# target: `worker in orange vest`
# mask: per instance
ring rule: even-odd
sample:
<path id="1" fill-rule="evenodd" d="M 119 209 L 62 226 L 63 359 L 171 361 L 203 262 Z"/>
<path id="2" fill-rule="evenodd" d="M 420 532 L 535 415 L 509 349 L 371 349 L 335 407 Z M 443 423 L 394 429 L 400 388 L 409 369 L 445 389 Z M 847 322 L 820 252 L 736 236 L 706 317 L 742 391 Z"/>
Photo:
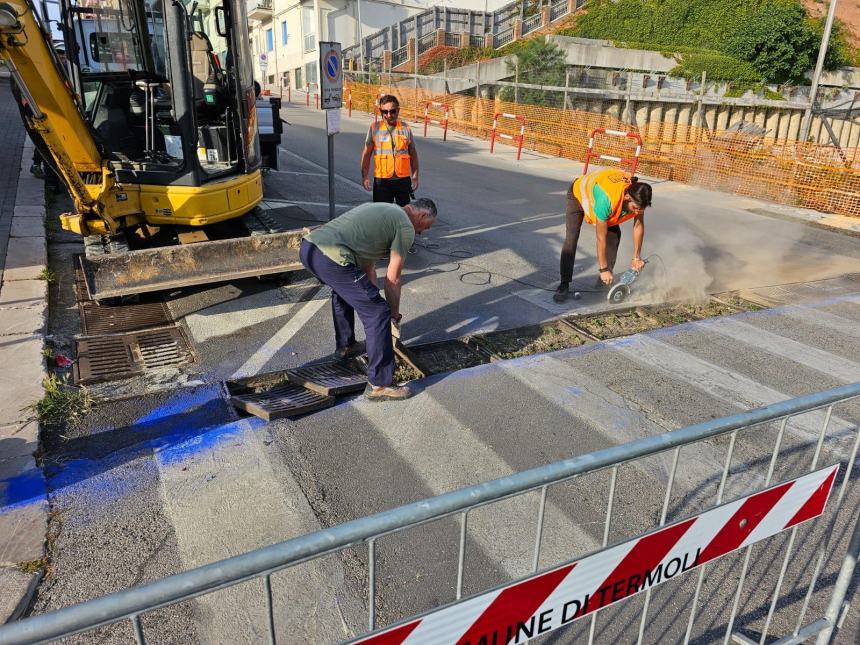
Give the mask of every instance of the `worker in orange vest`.
<path id="1" fill-rule="evenodd" d="M 620 224 L 634 217 L 633 234 L 634 253 L 630 267 L 639 272 L 645 264 L 640 255 L 644 236 L 644 210 L 651 205 L 652 187 L 620 169 L 612 168 L 590 172 L 576 179 L 568 189 L 566 211 L 566 233 L 561 253 L 560 266 L 561 281 L 553 297 L 555 302 L 562 303 L 568 298 L 579 235 L 583 221 L 596 227 L 596 252 L 599 268 L 598 288 L 607 287 L 613 283 L 613 272 L 621 237 Z"/>
<path id="2" fill-rule="evenodd" d="M 399 119 L 399 101 L 394 95 L 383 95 L 378 103 L 382 119 L 370 126 L 361 158 L 361 170 L 363 184 L 366 190 L 373 190 L 373 202 L 395 203 L 401 207 L 410 203 L 413 192 L 417 189 L 419 168 L 418 157 L 411 130 L 407 124 Z M 374 175 L 372 185 L 369 174 L 371 157 L 374 162 Z"/>

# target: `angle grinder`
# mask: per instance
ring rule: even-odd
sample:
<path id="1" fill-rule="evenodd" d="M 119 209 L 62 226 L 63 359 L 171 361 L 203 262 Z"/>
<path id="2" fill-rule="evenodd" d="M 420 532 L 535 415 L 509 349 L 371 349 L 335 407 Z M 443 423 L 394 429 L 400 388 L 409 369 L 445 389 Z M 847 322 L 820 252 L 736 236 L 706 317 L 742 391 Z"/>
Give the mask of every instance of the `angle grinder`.
<path id="1" fill-rule="evenodd" d="M 607 294 L 607 300 L 614 304 L 619 304 L 623 302 L 629 297 L 631 290 L 631 286 L 636 280 L 644 269 L 644 267 L 638 271 L 631 268 L 625 271 L 621 276 L 617 283 L 613 284 Z M 644 262 L 647 264 L 647 260 Z"/>

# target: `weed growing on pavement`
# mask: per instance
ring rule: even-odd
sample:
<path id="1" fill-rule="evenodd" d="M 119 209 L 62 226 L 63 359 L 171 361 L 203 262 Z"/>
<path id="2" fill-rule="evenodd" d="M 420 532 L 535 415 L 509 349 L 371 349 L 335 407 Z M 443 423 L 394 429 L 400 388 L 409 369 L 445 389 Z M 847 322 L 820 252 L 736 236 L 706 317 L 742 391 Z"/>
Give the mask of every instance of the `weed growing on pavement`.
<path id="1" fill-rule="evenodd" d="M 16 568 L 23 573 L 31 574 L 35 574 L 47 568 L 48 562 L 47 557 L 43 555 L 43 557 L 29 561 L 19 562 L 16 564 Z"/>
<path id="2" fill-rule="evenodd" d="M 64 423 L 72 423 L 90 410 L 91 404 L 89 393 L 86 389 L 73 386 L 59 379 L 54 375 L 50 375 L 42 382 L 45 393 L 42 399 L 32 406 L 41 422 L 47 425 L 60 425 Z"/>
<path id="3" fill-rule="evenodd" d="M 48 284 L 52 284 L 56 283 L 57 279 L 56 273 L 51 269 L 46 267 L 38 274 L 38 279 L 45 280 Z"/>
<path id="4" fill-rule="evenodd" d="M 49 346 L 45 346 L 42 351 L 42 355 L 45 359 L 49 360 L 53 359 L 55 355 L 54 352 L 53 348 Z"/>

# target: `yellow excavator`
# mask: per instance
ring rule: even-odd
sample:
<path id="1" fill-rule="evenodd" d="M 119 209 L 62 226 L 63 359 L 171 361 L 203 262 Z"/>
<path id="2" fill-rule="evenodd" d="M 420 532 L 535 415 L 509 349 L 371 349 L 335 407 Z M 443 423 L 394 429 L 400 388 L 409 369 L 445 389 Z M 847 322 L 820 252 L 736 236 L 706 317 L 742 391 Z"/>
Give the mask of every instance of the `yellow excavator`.
<path id="1" fill-rule="evenodd" d="M 283 230 L 257 208 L 263 198 L 262 166 L 264 157 L 276 168 L 281 131 L 278 98 L 259 106 L 253 77 L 245 0 L 59 0 L 56 9 L 32 0 L 0 0 L 0 56 L 11 73 L 28 131 L 71 195 L 75 211 L 61 215 L 62 227 L 86 237 L 86 255 L 81 259 L 92 297 L 100 299 L 299 269 L 297 253 L 301 230 Z M 272 110 L 264 119 L 269 125 L 261 150 L 258 110 Z M 55 27 L 62 33 L 65 55 L 52 42 Z"/>

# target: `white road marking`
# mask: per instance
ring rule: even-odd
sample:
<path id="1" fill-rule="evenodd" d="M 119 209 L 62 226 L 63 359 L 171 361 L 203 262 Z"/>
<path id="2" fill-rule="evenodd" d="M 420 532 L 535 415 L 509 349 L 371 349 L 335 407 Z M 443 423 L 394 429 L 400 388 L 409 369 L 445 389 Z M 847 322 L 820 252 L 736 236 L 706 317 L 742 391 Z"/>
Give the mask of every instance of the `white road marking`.
<path id="1" fill-rule="evenodd" d="M 163 506 L 172 524 L 183 569 L 189 569 L 322 529 L 300 487 L 287 470 L 279 465 L 277 472 L 268 458 L 264 440 L 272 441 L 258 419 L 244 419 L 209 429 L 191 439 L 156 451 L 154 460 L 158 468 Z M 343 612 L 358 614 L 358 607 L 344 607 L 356 602 L 343 597 L 344 575 L 338 558 L 323 559 L 273 574 L 272 583 L 276 630 L 283 642 L 291 641 L 299 633 L 304 643 L 339 642 L 350 635 Z M 260 578 L 195 599 L 196 626 L 204 643 L 257 643 L 266 641 L 268 623 L 263 582 Z"/>
<path id="2" fill-rule="evenodd" d="M 328 170 L 327 168 L 295 153 L 286 149 L 281 146 L 279 149 L 283 153 L 320 170 L 325 172 L 327 177 Z M 337 173 L 334 173 L 334 176 L 341 181 L 346 183 L 364 192 L 367 192 L 363 185 L 356 182 Z"/>
<path id="3" fill-rule="evenodd" d="M 790 317 L 812 326 L 821 326 L 845 336 L 853 338 L 860 338 L 860 326 L 856 320 L 850 319 L 824 311 L 812 306 L 800 305 L 791 306 L 780 308 L 780 312 Z"/>
<path id="4" fill-rule="evenodd" d="M 818 349 L 740 321 L 728 318 L 720 318 L 696 323 L 696 325 L 749 345 L 759 348 L 767 352 L 806 366 L 848 383 L 860 381 L 860 365 L 854 362 L 826 351 Z"/>
<path id="5" fill-rule="evenodd" d="M 233 374 L 232 378 L 241 378 L 258 374 L 267 363 L 287 344 L 292 337 L 302 329 L 328 300 L 324 299 L 315 299 L 308 302 L 291 317 L 280 330 L 276 333 L 265 343 Z"/>

